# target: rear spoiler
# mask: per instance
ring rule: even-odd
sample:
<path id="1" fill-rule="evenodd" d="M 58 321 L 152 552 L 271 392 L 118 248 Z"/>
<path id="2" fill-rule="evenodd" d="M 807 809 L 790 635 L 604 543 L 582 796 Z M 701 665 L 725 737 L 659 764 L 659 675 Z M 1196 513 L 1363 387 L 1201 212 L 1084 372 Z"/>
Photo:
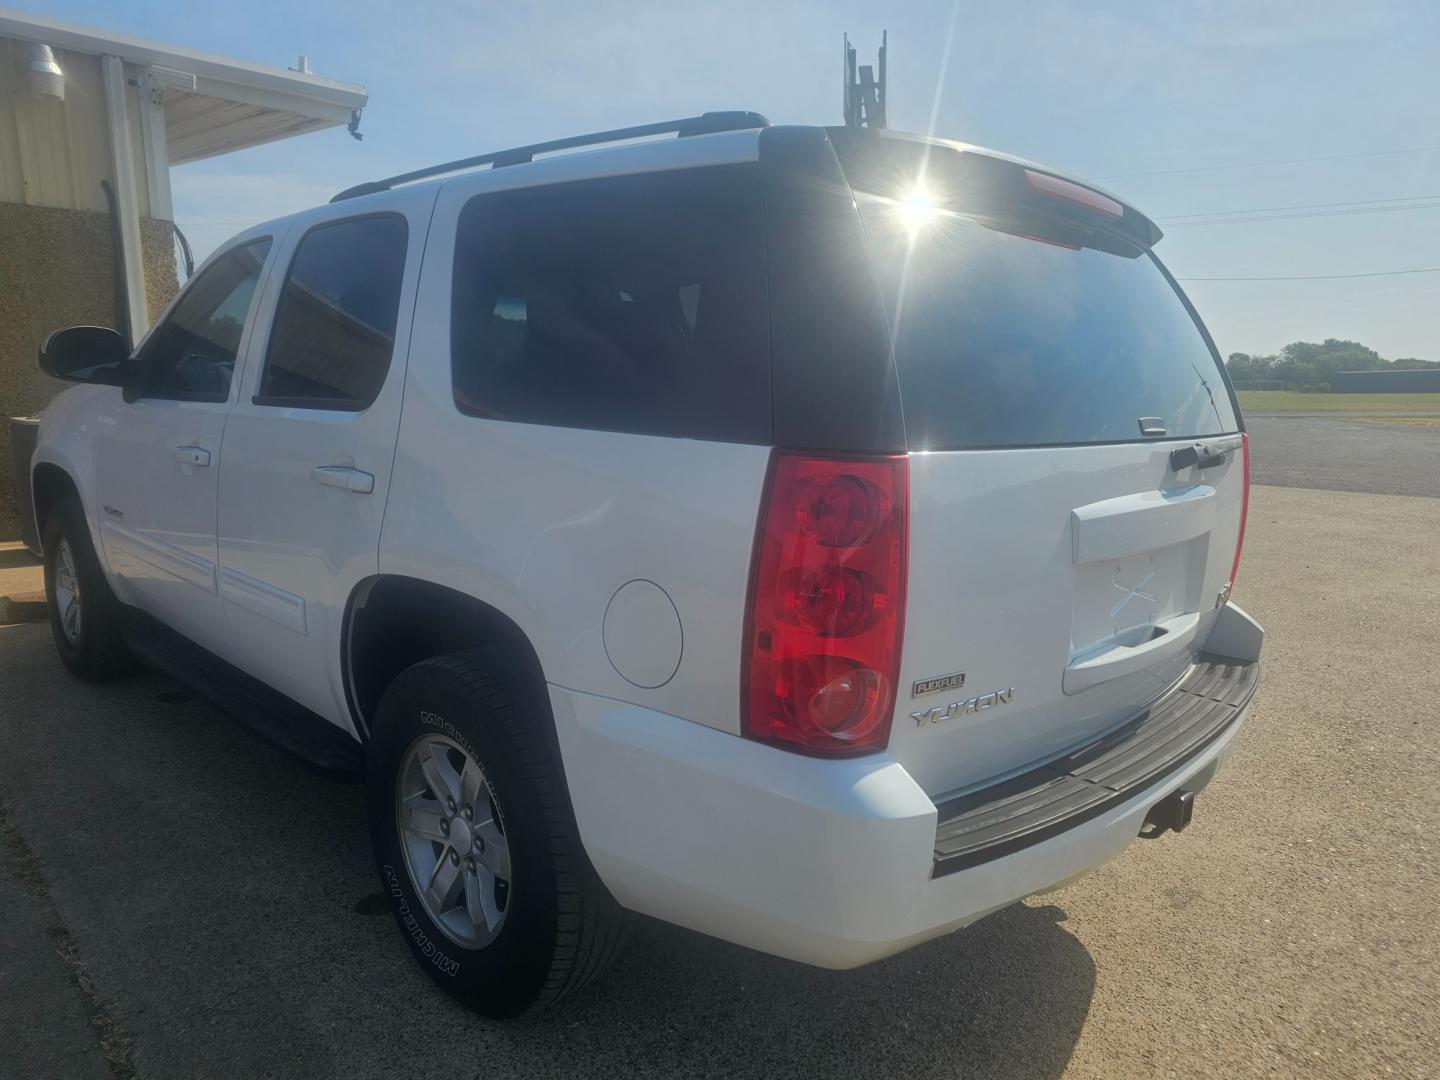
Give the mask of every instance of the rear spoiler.
<path id="1" fill-rule="evenodd" d="M 1151 219 L 1109 192 L 1051 169 L 968 144 L 887 131 L 830 127 L 826 132 L 853 190 L 902 200 L 921 183 L 934 195 L 938 208 L 954 210 L 993 228 L 1067 246 L 1095 248 L 1131 258 L 1151 249 L 1164 235 Z"/>

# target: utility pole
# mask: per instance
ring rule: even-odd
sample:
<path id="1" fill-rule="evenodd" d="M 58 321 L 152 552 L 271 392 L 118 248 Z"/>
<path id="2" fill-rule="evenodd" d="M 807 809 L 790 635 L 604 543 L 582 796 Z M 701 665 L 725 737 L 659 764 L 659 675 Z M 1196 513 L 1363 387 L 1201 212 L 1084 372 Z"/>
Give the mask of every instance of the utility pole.
<path id="1" fill-rule="evenodd" d="M 882 43 L 878 52 L 878 79 L 874 68 L 868 65 L 856 67 L 856 50 L 849 43 L 848 34 L 844 35 L 844 90 L 843 113 L 846 126 L 882 129 L 887 127 L 887 108 L 888 102 L 886 57 L 887 53 L 888 31 L 882 31 Z"/>

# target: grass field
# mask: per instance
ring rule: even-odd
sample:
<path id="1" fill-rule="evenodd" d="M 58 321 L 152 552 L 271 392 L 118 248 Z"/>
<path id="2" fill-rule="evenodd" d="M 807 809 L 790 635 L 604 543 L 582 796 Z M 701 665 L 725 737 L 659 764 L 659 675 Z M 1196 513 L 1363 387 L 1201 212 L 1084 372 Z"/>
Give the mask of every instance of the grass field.
<path id="1" fill-rule="evenodd" d="M 1334 411 L 1374 413 L 1398 413 L 1440 411 L 1440 393 L 1310 394 L 1287 391 L 1237 391 L 1242 410 L 1248 413 L 1283 412 L 1329 412 Z"/>

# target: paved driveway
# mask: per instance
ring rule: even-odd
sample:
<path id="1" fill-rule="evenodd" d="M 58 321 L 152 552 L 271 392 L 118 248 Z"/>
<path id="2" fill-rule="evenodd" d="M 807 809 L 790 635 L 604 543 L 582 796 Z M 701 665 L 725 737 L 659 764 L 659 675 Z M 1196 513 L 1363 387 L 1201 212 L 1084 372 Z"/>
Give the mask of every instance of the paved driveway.
<path id="1" fill-rule="evenodd" d="M 1275 415 L 1247 417 L 1247 427 L 1251 434 L 1253 476 L 1256 483 L 1319 489 L 1440 497 L 1440 426 L 1378 422 L 1349 417 Z"/>
<path id="2" fill-rule="evenodd" d="M 820 1076 L 855 1077 L 1434 1076 L 1440 1059 L 1440 874 L 1435 776 L 1440 744 L 1435 665 L 1440 633 L 1440 501 L 1257 487 L 1237 598 L 1267 625 L 1266 675 L 1246 733 L 1183 836 L 1134 845 L 1118 860 L 1064 891 L 1011 907 L 962 932 L 871 967 L 841 974 L 812 970 L 647 921 L 606 981 L 537 1021 L 506 1026 L 480 1021 L 441 996 L 415 967 L 377 894 L 358 788 L 327 785 L 198 702 L 165 703 L 169 684 L 150 675 L 99 690 L 73 682 L 58 669 L 43 625 L 0 627 L 0 1077 L 541 1077 Z"/>

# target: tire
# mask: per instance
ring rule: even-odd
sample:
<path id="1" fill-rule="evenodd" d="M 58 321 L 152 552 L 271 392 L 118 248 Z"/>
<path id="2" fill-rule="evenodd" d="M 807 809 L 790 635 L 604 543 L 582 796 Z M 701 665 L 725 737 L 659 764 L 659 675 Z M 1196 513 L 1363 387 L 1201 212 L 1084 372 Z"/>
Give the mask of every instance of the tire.
<path id="1" fill-rule="evenodd" d="M 62 663 L 73 674 L 86 681 L 97 682 L 116 678 L 132 671 L 136 664 L 121 640 L 122 607 L 114 595 L 97 558 L 80 500 L 74 496 L 58 500 L 45 520 L 43 539 L 45 589 L 53 639 Z"/>
<path id="2" fill-rule="evenodd" d="M 612 961 L 625 939 L 629 918 L 599 881 L 581 846 L 549 723 L 532 684 L 504 650 L 485 649 L 426 660 L 407 669 L 390 684 L 380 704 L 367 756 L 367 795 L 371 837 L 383 890 L 407 944 L 422 967 L 442 988 L 485 1016 L 504 1019 L 542 1008 L 583 987 Z M 452 810 L 436 792 L 459 798 Z"/>

